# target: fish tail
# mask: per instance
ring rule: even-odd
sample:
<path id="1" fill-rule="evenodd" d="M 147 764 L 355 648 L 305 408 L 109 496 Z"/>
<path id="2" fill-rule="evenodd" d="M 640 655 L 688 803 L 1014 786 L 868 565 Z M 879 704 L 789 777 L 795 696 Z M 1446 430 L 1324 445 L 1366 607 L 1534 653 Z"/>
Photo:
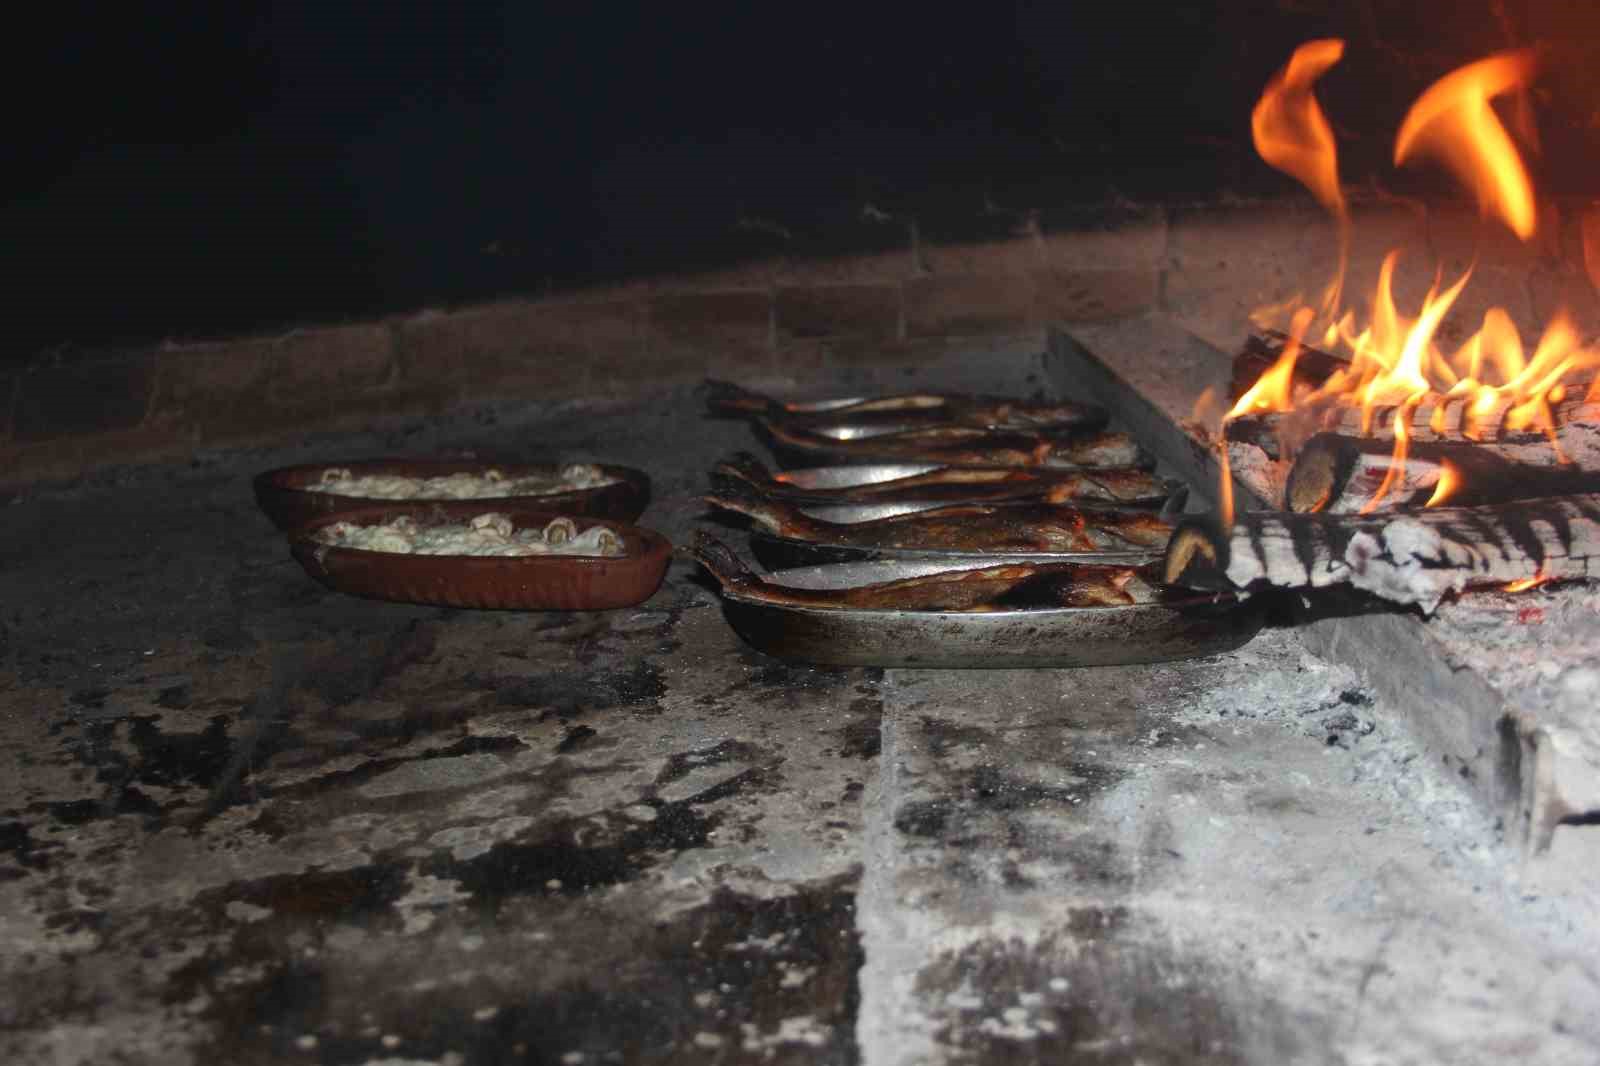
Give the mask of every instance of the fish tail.
<path id="1" fill-rule="evenodd" d="M 745 515 L 773 535 L 792 536 L 814 531 L 815 522 L 809 519 L 796 508 L 760 493 L 747 484 L 738 483 L 720 486 L 718 491 L 703 497 L 704 501 L 711 506 Z"/>
<path id="2" fill-rule="evenodd" d="M 770 398 L 730 382 L 707 378 L 704 383 L 708 410 L 713 414 L 739 416 L 766 413 L 776 410 L 778 406 Z"/>
<path id="3" fill-rule="evenodd" d="M 730 547 L 703 530 L 696 532 L 693 545 L 684 550 L 699 562 L 717 581 L 724 590 L 748 590 L 761 586 L 763 582 L 739 557 Z"/>
<path id="4" fill-rule="evenodd" d="M 720 483 L 725 483 L 731 478 L 762 489 L 775 483 L 771 474 L 755 455 L 747 451 L 740 451 L 721 460 L 713 467 L 711 475 L 714 486 L 720 487 Z"/>

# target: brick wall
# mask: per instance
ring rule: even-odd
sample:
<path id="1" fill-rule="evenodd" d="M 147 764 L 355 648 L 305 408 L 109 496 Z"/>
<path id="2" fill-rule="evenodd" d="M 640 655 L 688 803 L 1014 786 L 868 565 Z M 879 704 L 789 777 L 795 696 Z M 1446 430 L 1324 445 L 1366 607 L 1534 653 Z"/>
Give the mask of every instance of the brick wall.
<path id="1" fill-rule="evenodd" d="M 740 379 L 825 379 L 836 369 L 916 363 L 973 340 L 1163 308 L 1220 347 L 1238 343 L 1250 307 L 1323 284 L 1332 261 L 1332 229 L 1314 205 L 1300 201 L 1210 208 L 980 214 L 935 223 L 876 218 L 856 227 L 833 252 L 789 252 L 775 234 L 773 254 L 717 271 L 643 281 L 544 299 L 516 300 L 252 338 L 98 353 L 56 352 L 0 376 L 0 482 L 69 476 L 106 463 L 164 459 L 204 446 L 267 440 L 307 430 L 366 425 L 488 399 L 622 396 L 713 375 Z M 1477 222 L 1470 212 L 1375 204 L 1357 213 L 1356 284 L 1365 287 L 1381 252 L 1396 241 L 1413 246 L 1406 265 L 1424 286 L 1439 256 L 1451 271 L 1466 265 Z M 1522 310 L 1575 301 L 1589 331 L 1595 303 L 1569 217 L 1536 247 L 1520 248 L 1481 269 Z"/>

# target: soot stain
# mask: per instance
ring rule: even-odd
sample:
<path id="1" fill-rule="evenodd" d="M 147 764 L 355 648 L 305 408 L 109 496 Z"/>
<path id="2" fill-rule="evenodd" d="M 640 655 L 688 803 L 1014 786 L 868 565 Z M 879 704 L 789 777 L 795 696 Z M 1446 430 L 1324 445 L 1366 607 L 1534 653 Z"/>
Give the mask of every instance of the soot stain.
<path id="1" fill-rule="evenodd" d="M 542 676 L 519 678 L 496 684 L 496 701 L 499 705 L 541 708 L 549 715 L 564 720 L 575 718 L 593 710 L 623 707 L 638 710 L 657 707 L 667 690 L 661 669 L 653 663 L 642 660 L 623 670 L 594 670 L 562 671 Z"/>
<path id="2" fill-rule="evenodd" d="M 814 1041 L 777 1043 L 763 1058 L 773 1062 L 860 1062 L 854 1035 L 860 1000 L 856 975 L 865 961 L 853 911 L 859 872 L 804 885 L 775 900 L 720 889 L 704 903 L 661 921 L 607 912 L 590 914 L 569 908 L 539 915 L 541 930 L 557 930 L 551 951 L 581 952 L 583 965 L 564 968 L 534 967 L 503 973 L 463 973 L 464 980 L 437 981 L 439 963 L 431 954 L 366 962 L 296 952 L 271 920 L 239 930 L 231 959 L 211 958 L 186 966 L 169 999 L 185 1003 L 204 993 L 211 1040 L 195 1050 L 202 1061 L 258 1061 L 264 1057 L 306 1057 L 302 1036 L 316 1035 L 315 1059 L 332 1062 L 393 1058 L 397 1053 L 384 1037 L 398 1037 L 406 1058 L 430 1060 L 453 1054 L 469 1062 L 617 1061 L 646 1047 L 667 1061 L 703 1061 L 708 1053 L 696 1034 L 717 1033 L 724 1048 L 740 1048 L 750 1033 L 777 1034 L 787 1019 L 810 1017 Z M 259 977 L 225 981 L 227 965 L 253 964 Z M 360 984 L 373 993 L 355 998 L 333 996 L 334 986 Z"/>
<path id="3" fill-rule="evenodd" d="M 766 754 L 761 748 L 745 742 L 729 739 L 709 747 L 670 756 L 656 778 L 655 784 L 659 786 L 684 777 L 697 768 L 735 762 L 757 762 L 762 760 Z"/>
<path id="4" fill-rule="evenodd" d="M 0 855 L 9 856 L 15 867 L 0 867 L 0 881 L 11 880 L 24 875 L 24 871 L 44 871 L 50 867 L 49 852 L 61 850 L 62 845 L 54 842 L 43 842 L 33 839 L 29 825 L 20 821 L 0 822 Z"/>
<path id="5" fill-rule="evenodd" d="M 994 739 L 989 731 L 976 727 L 959 725 L 946 720 L 925 715 L 920 718 L 919 730 L 931 756 L 941 758 L 956 748 L 980 748 Z"/>
<path id="6" fill-rule="evenodd" d="M 852 717 L 846 724 L 832 731 L 839 739 L 838 755 L 846 758 L 871 759 L 877 757 L 881 751 L 883 704 L 881 699 L 864 696 L 851 701 L 848 710 Z"/>

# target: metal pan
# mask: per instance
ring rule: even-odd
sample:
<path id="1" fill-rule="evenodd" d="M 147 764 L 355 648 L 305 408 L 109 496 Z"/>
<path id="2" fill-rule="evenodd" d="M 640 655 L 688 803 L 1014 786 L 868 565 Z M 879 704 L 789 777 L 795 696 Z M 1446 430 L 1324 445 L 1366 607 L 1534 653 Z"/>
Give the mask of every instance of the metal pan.
<path id="1" fill-rule="evenodd" d="M 1060 471 L 1020 471 L 1015 468 L 993 468 L 1010 479 L 1003 480 L 896 486 L 897 482 L 947 469 L 936 463 L 874 463 L 860 465 L 828 466 L 784 470 L 760 480 L 758 486 L 765 495 L 801 504 L 874 506 L 912 504 L 912 510 L 949 503 L 1041 500 L 1064 479 L 1123 473 L 1110 470 Z M 1184 486 L 1170 479 L 1151 478 L 1148 494 L 1098 497 L 1076 496 L 1061 501 L 1080 506 L 1155 507 L 1165 506 Z M 1026 480 L 1015 480 L 1019 473 L 1037 475 Z M 979 473 L 986 468 L 967 468 Z M 906 513 L 902 510 L 878 513 Z M 1143 492 L 1142 488 L 1124 491 Z"/>
<path id="2" fill-rule="evenodd" d="M 1232 650 L 1248 642 L 1263 625 L 1262 601 L 1233 594 L 1188 597 L 1160 603 L 1098 608 L 1051 608 L 981 612 L 910 611 L 883 609 L 837 609 L 776 605 L 724 594 L 724 612 L 735 631 L 756 650 L 787 660 L 825 665 L 954 668 L 1072 667 L 1157 662 L 1199 657 Z M 839 588 L 928 574 L 951 568 L 948 562 L 901 562 L 852 563 L 787 570 L 769 575 L 769 579 L 798 587 Z M 1007 560 L 1003 557 L 984 560 L 986 565 Z"/>
<path id="3" fill-rule="evenodd" d="M 826 564 L 891 560 L 942 562 L 946 570 L 966 565 L 983 566 L 1001 559 L 1043 562 L 1072 562 L 1141 565 L 1162 557 L 1162 549 L 1132 549 L 1124 551 L 1085 552 L 1019 552 L 987 553 L 983 552 L 860 546 L 810 541 L 776 535 L 760 530 L 753 530 L 749 537 L 751 553 L 768 570 L 799 568 Z"/>
<path id="4" fill-rule="evenodd" d="M 1153 468 L 1154 463 L 1147 451 L 1119 436 L 1077 426 L 1061 432 L 1044 429 L 990 431 L 967 427 L 918 427 L 927 430 L 950 429 L 966 434 L 956 439 L 926 440 L 924 435 L 910 441 L 905 430 L 882 432 L 868 425 L 841 423 L 828 426 L 792 426 L 776 420 L 757 418 L 752 425 L 782 466 L 796 468 L 864 464 L 935 463 L 952 467 L 1035 466 L 1056 470 L 1088 470 L 1121 467 Z M 1092 445 L 1095 451 L 1069 459 L 1055 454 L 1039 459 L 1037 450 L 1052 441 L 1088 448 Z"/>

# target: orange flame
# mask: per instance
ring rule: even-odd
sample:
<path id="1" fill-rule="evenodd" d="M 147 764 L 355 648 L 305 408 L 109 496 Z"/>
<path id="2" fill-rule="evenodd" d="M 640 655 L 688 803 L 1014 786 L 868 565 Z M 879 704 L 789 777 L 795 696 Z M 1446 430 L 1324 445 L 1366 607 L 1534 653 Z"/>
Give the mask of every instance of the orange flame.
<path id="1" fill-rule="evenodd" d="M 1300 181 L 1339 221 L 1340 251 L 1338 270 L 1323 295 L 1322 311 L 1330 316 L 1336 314 L 1341 300 L 1349 246 L 1349 214 L 1339 179 L 1336 145 L 1332 129 L 1311 89 L 1314 83 L 1344 55 L 1344 40 L 1330 38 L 1310 41 L 1297 48 L 1286 65 L 1270 79 L 1252 113 L 1252 136 L 1257 151 L 1266 163 Z"/>
<path id="2" fill-rule="evenodd" d="M 1526 86 L 1536 70 L 1535 56 L 1529 49 L 1498 54 L 1460 68 L 1437 81 L 1419 97 L 1403 120 L 1395 144 L 1394 161 L 1397 166 L 1418 155 L 1434 155 L 1455 172 L 1458 178 L 1474 190 L 1483 213 L 1501 218 L 1523 241 L 1533 237 L 1538 215 L 1531 184 L 1516 148 L 1489 102 L 1495 97 Z"/>
<path id="3" fill-rule="evenodd" d="M 1239 399 L 1224 417 L 1224 422 L 1252 412 L 1292 410 L 1294 406 L 1293 387 L 1293 372 L 1301 347 L 1303 335 L 1315 316 L 1309 307 L 1296 311 L 1292 320 L 1288 339 L 1281 354 L 1271 367 Z"/>
<path id="4" fill-rule="evenodd" d="M 1440 473 L 1433 493 L 1423 506 L 1429 508 L 1439 506 L 1455 493 L 1460 486 L 1462 479 L 1459 470 L 1452 464 L 1448 462 L 1440 462 Z"/>
<path id="5" fill-rule="evenodd" d="M 1511 582 L 1504 586 L 1502 591 L 1508 593 L 1515 593 L 1525 591 L 1539 586 L 1547 582 L 1549 578 L 1541 568 L 1535 576 Z"/>
<path id="6" fill-rule="evenodd" d="M 1336 149 L 1333 132 L 1312 91 L 1312 84 L 1343 57 L 1344 41 L 1337 39 L 1322 39 L 1305 43 L 1295 50 L 1287 65 L 1275 73 L 1252 112 L 1252 130 L 1255 147 L 1265 162 L 1303 182 L 1322 205 L 1339 215 L 1347 210 L 1338 177 Z"/>

